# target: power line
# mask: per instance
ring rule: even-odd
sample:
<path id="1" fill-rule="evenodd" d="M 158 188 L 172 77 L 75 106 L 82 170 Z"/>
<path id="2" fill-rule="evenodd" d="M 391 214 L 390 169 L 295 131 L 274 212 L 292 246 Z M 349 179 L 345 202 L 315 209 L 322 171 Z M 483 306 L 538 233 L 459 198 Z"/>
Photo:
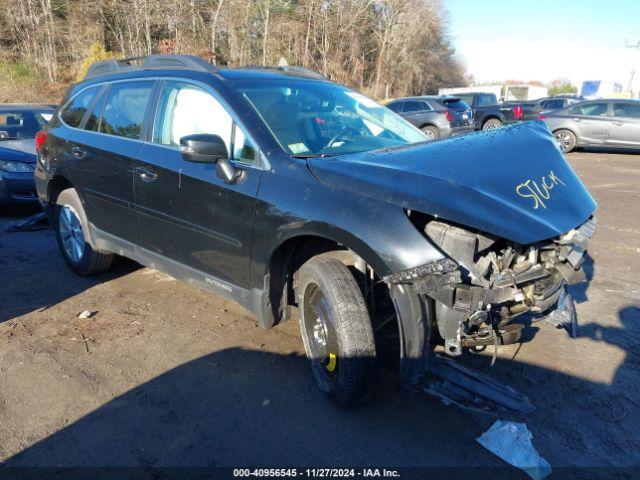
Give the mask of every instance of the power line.
<path id="1" fill-rule="evenodd" d="M 635 62 L 634 62 L 631 73 L 629 81 L 628 90 L 630 92 L 632 92 L 632 86 L 635 74 Z M 630 44 L 625 38 L 625 47 L 628 48 L 632 48 L 637 50 L 640 51 L 640 40 L 635 44 Z M 633 96 L 633 92 L 631 95 Z"/>

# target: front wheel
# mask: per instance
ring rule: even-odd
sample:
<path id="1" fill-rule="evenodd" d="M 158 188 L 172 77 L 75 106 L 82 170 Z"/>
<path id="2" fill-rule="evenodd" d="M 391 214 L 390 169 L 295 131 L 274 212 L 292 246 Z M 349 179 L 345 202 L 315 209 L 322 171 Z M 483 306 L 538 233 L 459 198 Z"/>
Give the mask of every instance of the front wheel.
<path id="1" fill-rule="evenodd" d="M 340 261 L 330 258 L 318 258 L 311 260 L 301 267 L 298 277 L 298 286 L 297 290 L 301 333 L 307 356 L 310 360 L 313 374 L 320 389 L 324 392 L 339 406 L 346 406 L 363 401 L 368 397 L 374 382 L 376 353 L 370 317 L 362 294 L 355 279 L 347 267 Z"/>
<path id="2" fill-rule="evenodd" d="M 57 199 L 52 218 L 58 244 L 63 257 L 68 265 L 77 273 L 81 275 L 88 275 L 98 273 L 108 269 L 112 263 L 113 255 L 101 253 L 93 249 L 87 239 L 87 222 L 82 204 L 75 189 L 70 188 L 61 192 Z"/>
<path id="3" fill-rule="evenodd" d="M 577 141 L 576 136 L 569 130 L 561 129 L 554 132 L 554 136 L 559 146 L 563 153 L 568 153 L 575 149 Z"/>

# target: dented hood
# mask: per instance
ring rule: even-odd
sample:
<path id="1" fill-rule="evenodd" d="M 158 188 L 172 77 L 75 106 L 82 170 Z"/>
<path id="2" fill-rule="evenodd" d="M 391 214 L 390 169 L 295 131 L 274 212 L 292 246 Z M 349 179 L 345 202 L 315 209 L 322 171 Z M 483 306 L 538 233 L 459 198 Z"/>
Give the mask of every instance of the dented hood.
<path id="1" fill-rule="evenodd" d="M 417 144 L 396 148 L 335 157 L 308 159 L 309 168 L 319 180 L 330 186 L 395 204 L 400 207 L 425 213 L 523 244 L 533 243 L 563 234 L 587 220 L 596 207 L 596 203 L 556 146 L 554 139 L 542 121 L 534 121 L 477 133 L 440 142 Z"/>

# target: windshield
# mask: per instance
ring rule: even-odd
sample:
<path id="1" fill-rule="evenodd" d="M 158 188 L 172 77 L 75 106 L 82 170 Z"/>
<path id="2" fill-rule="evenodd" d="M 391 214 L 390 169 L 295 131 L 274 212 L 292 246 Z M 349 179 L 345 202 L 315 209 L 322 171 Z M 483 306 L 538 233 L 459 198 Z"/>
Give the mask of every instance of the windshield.
<path id="1" fill-rule="evenodd" d="M 34 138 L 37 132 L 43 128 L 52 117 L 53 112 L 43 111 L 27 111 L 19 110 L 17 111 L 0 111 L 0 140 L 27 139 Z"/>
<path id="2" fill-rule="evenodd" d="M 424 141 L 427 140 L 423 133 L 390 110 L 378 104 L 365 96 L 338 85 L 321 82 L 308 82 L 293 79 L 276 82 L 257 82 L 240 85 L 237 89 L 254 108 L 262 118 L 285 152 L 297 156 L 312 156 L 335 155 L 366 151 Z"/>

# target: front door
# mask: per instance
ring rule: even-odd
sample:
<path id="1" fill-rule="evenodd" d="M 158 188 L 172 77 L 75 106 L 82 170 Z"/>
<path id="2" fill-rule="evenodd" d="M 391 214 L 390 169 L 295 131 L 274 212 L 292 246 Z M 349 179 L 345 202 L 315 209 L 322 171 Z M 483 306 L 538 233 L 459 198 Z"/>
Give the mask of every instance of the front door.
<path id="1" fill-rule="evenodd" d="M 613 115 L 608 144 L 609 143 L 616 146 L 640 147 L 640 103 L 624 103 L 613 102 Z"/>
<path id="2" fill-rule="evenodd" d="M 149 253 L 170 259 L 205 274 L 204 280 L 224 289 L 229 289 L 229 284 L 247 288 L 249 277 L 251 238 L 256 195 L 262 171 L 259 167 L 259 156 L 252 144 L 221 103 L 208 88 L 180 81 L 165 81 L 160 92 L 151 142 L 146 142 L 138 154 L 134 176 L 134 188 L 140 234 L 140 247 Z M 184 160 L 178 148 L 181 137 L 196 133 L 218 134 L 225 141 L 233 165 L 245 171 L 243 178 L 235 184 L 229 184 L 216 176 L 216 165 L 189 162 Z"/>

